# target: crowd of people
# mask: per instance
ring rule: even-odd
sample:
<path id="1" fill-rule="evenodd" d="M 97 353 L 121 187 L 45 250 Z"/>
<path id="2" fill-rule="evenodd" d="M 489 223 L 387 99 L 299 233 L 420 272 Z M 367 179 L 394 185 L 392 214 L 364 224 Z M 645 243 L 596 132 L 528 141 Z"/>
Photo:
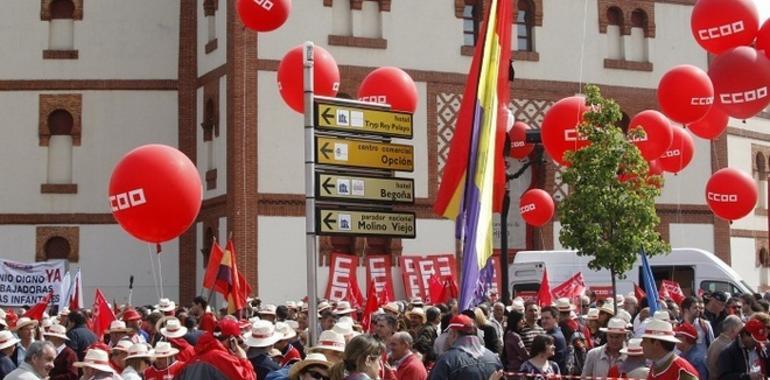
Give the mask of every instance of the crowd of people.
<path id="1" fill-rule="evenodd" d="M 718 291 L 700 297 L 690 296 L 680 302 L 659 302 L 653 314 L 644 299 L 640 301 L 631 294 L 604 300 L 591 296 L 559 299 L 549 306 L 515 297 L 510 305 L 489 301 L 467 310 L 459 310 L 456 301 L 430 306 L 418 299 L 386 303 L 364 324 L 360 312 L 346 301 L 320 301 L 317 315 L 311 318 L 304 302 L 289 302 L 276 306 L 254 299 L 235 316 L 213 311 L 204 298 L 198 297 L 187 307 L 162 298 L 157 305 L 140 307 L 116 306 L 116 318 L 100 337 L 93 333 L 90 310 L 64 310 L 37 320 L 18 316 L 23 310 L 0 309 L 0 379 L 159 379 L 357 380 L 376 379 L 420 380 L 451 379 L 466 380 L 551 378 L 712 379 L 764 379 L 770 375 L 770 355 L 767 344 L 770 327 L 770 303 L 758 295 L 732 297 Z M 308 322 L 317 321 L 320 333 L 314 345 L 308 343 Z"/>

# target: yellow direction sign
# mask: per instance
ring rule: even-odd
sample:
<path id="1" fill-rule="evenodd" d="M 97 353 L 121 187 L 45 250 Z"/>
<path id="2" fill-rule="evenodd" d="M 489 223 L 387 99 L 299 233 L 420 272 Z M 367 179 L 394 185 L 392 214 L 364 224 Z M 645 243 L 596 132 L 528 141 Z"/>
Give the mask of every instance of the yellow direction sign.
<path id="1" fill-rule="evenodd" d="M 315 126 L 320 129 L 325 130 L 342 131 L 354 133 L 362 133 L 409 139 L 413 138 L 413 117 L 410 113 L 372 109 L 344 104 L 315 100 Z"/>
<path id="2" fill-rule="evenodd" d="M 414 183 L 413 179 L 375 177 L 356 175 L 343 175 L 316 173 L 316 197 L 320 200 L 324 200 L 360 202 L 382 202 L 392 204 L 414 204 Z"/>
<path id="3" fill-rule="evenodd" d="M 406 238 L 414 238 L 416 234 L 415 214 L 410 212 L 371 211 L 357 210 L 341 210 L 321 208 L 317 208 L 316 221 L 316 233 L 320 235 L 364 235 Z"/>
<path id="4" fill-rule="evenodd" d="M 363 140 L 326 137 L 316 137 L 316 163 L 335 166 L 407 171 L 412 172 L 414 168 L 414 158 L 413 146 L 407 145 L 375 142 Z"/>

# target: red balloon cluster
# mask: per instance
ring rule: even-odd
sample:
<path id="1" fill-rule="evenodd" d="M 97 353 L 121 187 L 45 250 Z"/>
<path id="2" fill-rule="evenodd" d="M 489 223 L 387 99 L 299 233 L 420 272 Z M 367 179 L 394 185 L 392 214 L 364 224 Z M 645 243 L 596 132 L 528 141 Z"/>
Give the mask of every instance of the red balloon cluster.
<path id="1" fill-rule="evenodd" d="M 238 14 L 243 24 L 248 28 L 255 31 L 264 32 L 275 30 L 285 23 L 291 10 L 291 0 L 237 0 L 236 6 Z"/>
<path id="2" fill-rule="evenodd" d="M 750 176 L 739 170 L 731 168 L 724 168 L 713 174 L 706 185 L 705 194 L 707 202 L 711 210 L 718 216 L 729 221 L 739 219 L 749 214 L 754 208 L 757 202 L 758 192 L 754 182 Z"/>
<path id="3" fill-rule="evenodd" d="M 362 101 L 384 104 L 389 104 L 392 110 L 414 113 L 417 107 L 418 97 L 417 87 L 414 81 L 407 73 L 400 69 L 395 67 L 380 67 L 369 74 L 362 82 L 358 91 L 358 99 Z"/>
<path id="4" fill-rule="evenodd" d="M 511 144 L 510 156 L 517 159 L 522 159 L 527 157 L 534 150 L 534 144 L 528 143 L 526 141 L 526 132 L 531 129 L 527 124 L 519 121 L 516 121 L 509 132 Z"/>
<path id="5" fill-rule="evenodd" d="M 552 197 L 545 191 L 541 189 L 530 189 L 521 196 L 519 205 L 521 215 L 525 222 L 534 226 L 541 226 L 547 223 L 553 216 L 555 207 Z"/>
<path id="6" fill-rule="evenodd" d="M 629 131 L 640 127 L 643 131 L 643 137 L 632 138 L 632 142 L 636 145 L 645 160 L 650 161 L 658 158 L 670 147 L 673 137 L 673 132 L 669 121 L 664 115 L 657 111 L 653 110 L 647 110 L 641 112 L 632 118 L 629 124 Z"/>
<path id="7" fill-rule="evenodd" d="M 282 59 L 278 67 L 277 78 L 280 94 L 287 105 L 297 112 L 304 113 L 303 64 L 303 46 L 299 45 L 290 50 Z M 329 52 L 316 45 L 313 50 L 313 77 L 314 91 L 315 95 L 335 97 L 339 89 L 340 75 L 337 63 Z"/>
<path id="8" fill-rule="evenodd" d="M 677 173 L 684 169 L 692 160 L 694 153 L 694 143 L 692 138 L 687 131 L 682 128 L 677 127 L 673 128 L 673 136 L 672 143 L 659 159 L 660 165 L 666 172 Z"/>
<path id="9" fill-rule="evenodd" d="M 715 90 L 715 103 L 730 116 L 742 119 L 750 118 L 760 112 L 770 104 L 770 95 L 767 88 L 770 84 L 770 59 L 758 52 L 753 47 L 740 46 L 723 52 L 713 60 L 709 69 L 709 75 L 713 82 Z"/>
<path id="10" fill-rule="evenodd" d="M 110 205 L 113 215 L 123 229 L 136 238 L 151 243 L 160 243 L 177 237 L 187 230 L 196 219 L 202 202 L 202 187 L 198 170 L 186 155 L 174 148 L 164 145 L 151 144 L 139 147 L 126 154 L 118 163 L 114 169 L 110 180 L 108 194 Z"/>
<path id="11" fill-rule="evenodd" d="M 578 96 L 575 96 L 562 99 L 552 105 L 546 113 L 541 126 L 541 137 L 543 145 L 554 161 L 564 166 L 569 166 L 569 162 L 565 161 L 564 154 L 568 151 L 575 151 L 583 148 L 589 145 L 586 137 L 582 136 L 578 133 L 578 125 L 583 121 L 583 115 L 588 109 L 585 102 L 585 98 Z"/>

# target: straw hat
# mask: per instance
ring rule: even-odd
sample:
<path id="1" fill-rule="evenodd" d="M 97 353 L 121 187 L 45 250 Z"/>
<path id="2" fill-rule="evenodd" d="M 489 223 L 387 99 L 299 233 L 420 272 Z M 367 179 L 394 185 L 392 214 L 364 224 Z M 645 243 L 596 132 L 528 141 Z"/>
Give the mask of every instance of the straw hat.
<path id="1" fill-rule="evenodd" d="M 159 303 L 156 307 L 156 308 L 162 312 L 170 312 L 175 310 L 176 306 L 175 302 L 172 301 L 167 298 L 160 298 Z"/>
<path id="2" fill-rule="evenodd" d="M 259 315 L 271 315 L 275 316 L 276 314 L 276 306 L 271 304 L 267 304 L 260 308 L 258 312 Z"/>
<path id="3" fill-rule="evenodd" d="M 151 347 L 146 343 L 134 343 L 128 350 L 128 356 L 124 359 L 141 358 L 153 358 L 153 351 Z"/>
<path id="4" fill-rule="evenodd" d="M 281 340 L 285 340 L 290 339 L 296 337 L 296 332 L 288 323 L 284 322 L 276 322 L 275 327 L 276 332 L 277 332 L 283 335 L 282 336 Z"/>
<path id="5" fill-rule="evenodd" d="M 412 297 L 414 298 L 410 299 L 410 304 L 414 307 L 423 307 L 424 305 L 424 301 L 419 297 Z"/>
<path id="6" fill-rule="evenodd" d="M 632 318 L 632 316 L 624 309 L 618 309 L 618 314 L 617 312 L 616 318 L 619 318 L 625 321 L 627 325 L 631 324 Z"/>
<path id="7" fill-rule="evenodd" d="M 644 338 L 655 339 L 669 342 L 678 343 L 681 341 L 676 338 L 671 323 L 657 319 L 653 318 L 649 320 L 649 321 L 644 331 L 644 334 L 640 337 Z"/>
<path id="8" fill-rule="evenodd" d="M 600 328 L 599 330 L 606 333 L 611 334 L 625 334 L 629 331 L 626 328 L 627 323 L 623 320 L 619 318 L 611 318 L 608 323 L 607 328 Z"/>
<path id="9" fill-rule="evenodd" d="M 563 297 L 556 300 L 556 306 L 559 312 L 567 312 L 572 311 L 576 309 L 575 305 L 572 304 L 569 298 Z"/>
<path id="10" fill-rule="evenodd" d="M 663 310 L 659 310 L 654 313 L 653 318 L 654 319 L 663 321 L 671 323 L 670 315 L 667 311 Z"/>
<path id="11" fill-rule="evenodd" d="M 109 360 L 109 356 L 107 352 L 100 349 L 89 349 L 86 354 L 84 360 L 73 363 L 73 366 L 80 368 L 87 367 L 95 369 L 99 371 L 115 374 L 114 369 L 110 365 Z"/>
<path id="12" fill-rule="evenodd" d="M 67 331 L 65 327 L 59 324 L 52 324 L 49 329 L 45 332 L 43 332 L 44 337 L 45 336 L 51 336 L 59 338 L 65 340 L 71 340 L 66 336 Z"/>
<path id="13" fill-rule="evenodd" d="M 332 363 L 326 360 L 325 354 L 317 353 L 309 353 L 304 360 L 300 361 L 292 366 L 289 371 L 289 378 L 293 380 L 298 378 L 299 374 L 306 368 L 313 365 L 317 365 L 325 367 L 327 369 L 331 367 Z"/>
<path id="14" fill-rule="evenodd" d="M 621 349 L 619 353 L 630 356 L 639 356 L 643 355 L 643 350 L 641 344 L 643 338 L 633 338 L 628 341 L 628 346 Z"/>
<path id="15" fill-rule="evenodd" d="M 407 318 L 411 318 L 413 316 L 419 316 L 424 324 L 427 321 L 426 314 L 423 308 L 421 307 L 416 307 L 411 310 L 406 312 L 405 314 Z"/>
<path id="16" fill-rule="evenodd" d="M 6 330 L 2 330 L 1 332 L 0 330 L 0 350 L 10 347 L 14 345 L 19 342 L 21 341 L 13 335 L 10 331 Z"/>
<path id="17" fill-rule="evenodd" d="M 338 302 L 337 306 L 333 312 L 334 314 L 339 316 L 342 315 L 347 315 L 352 313 L 356 311 L 356 309 L 352 308 L 350 302 L 346 301 L 342 301 Z"/>
<path id="18" fill-rule="evenodd" d="M 396 315 L 400 313 L 400 309 L 399 305 L 395 302 L 390 302 L 381 308 L 385 311 L 390 313 L 397 314 Z"/>
<path id="19" fill-rule="evenodd" d="M 180 321 L 176 318 L 171 318 L 166 321 L 166 325 L 160 329 L 160 333 L 164 336 L 168 338 L 178 338 L 182 337 L 187 334 L 188 330 L 186 327 L 182 326 Z"/>
<path id="20" fill-rule="evenodd" d="M 354 330 L 352 324 L 345 322 L 339 321 L 333 326 L 332 331 L 333 331 L 345 337 L 349 335 L 353 334 Z"/>
<path id="21" fill-rule="evenodd" d="M 324 310 L 331 309 L 331 304 L 326 301 L 323 301 L 319 303 L 317 307 L 317 312 L 320 313 L 324 311 Z"/>
<path id="22" fill-rule="evenodd" d="M 122 339 L 117 342 L 112 348 L 113 351 L 119 351 L 128 352 L 133 343 L 132 341 L 126 338 L 127 339 Z"/>
<path id="23" fill-rule="evenodd" d="M 292 309 L 297 309 L 297 303 L 293 301 L 286 301 L 285 305 L 286 305 L 287 308 L 291 310 Z"/>
<path id="24" fill-rule="evenodd" d="M 124 322 L 120 320 L 113 320 L 110 324 L 110 328 L 105 332 L 108 333 L 127 333 L 131 331 L 133 331 L 129 328 L 127 328 L 125 322 Z"/>
<path id="25" fill-rule="evenodd" d="M 322 349 L 340 352 L 344 352 L 346 343 L 344 337 L 340 334 L 331 330 L 326 330 L 321 333 L 318 339 L 317 345 L 310 348 L 308 352 L 314 352 L 317 350 Z"/>
<path id="26" fill-rule="evenodd" d="M 168 357 L 173 356 L 179 353 L 178 349 L 173 348 L 169 342 L 161 341 L 157 342 L 154 350 L 154 357 L 158 358 L 159 357 Z"/>
<path id="27" fill-rule="evenodd" d="M 589 309 L 585 317 L 587 321 L 588 320 L 597 320 L 599 315 L 599 309 L 595 308 L 589 308 Z"/>
<path id="28" fill-rule="evenodd" d="M 267 347 L 272 345 L 282 339 L 283 335 L 275 330 L 275 326 L 271 322 L 260 320 L 253 323 L 250 335 L 246 337 L 245 343 L 250 347 Z"/>
<path id="29" fill-rule="evenodd" d="M 38 324 L 38 320 L 31 319 L 28 317 L 21 317 L 17 322 L 15 327 L 11 330 L 16 331 L 26 326 L 31 325 L 36 328 Z"/>
<path id="30" fill-rule="evenodd" d="M 615 313 L 613 302 L 609 299 L 607 299 L 598 310 L 601 312 L 604 312 L 614 317 Z"/>
<path id="31" fill-rule="evenodd" d="M 621 294 L 617 294 L 615 298 L 617 304 L 619 308 L 623 306 L 625 302 L 625 296 Z"/>
<path id="32" fill-rule="evenodd" d="M 519 313 L 524 314 L 525 312 L 525 308 L 524 303 L 522 300 L 518 299 L 514 299 L 514 300 L 511 305 L 511 310 L 508 311 L 515 311 Z"/>

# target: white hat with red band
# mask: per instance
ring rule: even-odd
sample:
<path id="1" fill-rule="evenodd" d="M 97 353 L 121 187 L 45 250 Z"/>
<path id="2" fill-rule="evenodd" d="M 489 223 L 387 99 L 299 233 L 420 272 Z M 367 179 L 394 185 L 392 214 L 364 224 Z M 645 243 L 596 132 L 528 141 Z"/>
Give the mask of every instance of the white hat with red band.
<path id="1" fill-rule="evenodd" d="M 267 347 L 274 344 L 283 338 L 283 334 L 275 330 L 275 326 L 271 322 L 263 320 L 253 322 L 250 334 L 246 338 L 245 343 L 251 347 Z"/>
<path id="2" fill-rule="evenodd" d="M 2 330 L 4 331 L 0 331 L 0 350 L 10 347 L 14 345 L 20 341 L 19 339 L 14 336 L 11 332 L 7 330 Z"/>
<path id="3" fill-rule="evenodd" d="M 676 338 L 671 323 L 657 319 L 653 318 L 648 320 L 649 321 L 644 331 L 644 334 L 640 337 L 644 338 L 653 339 L 676 343 L 680 343 L 680 340 Z"/>
<path id="4" fill-rule="evenodd" d="M 340 352 L 344 352 L 346 343 L 343 335 L 331 330 L 326 330 L 321 333 L 318 339 L 317 345 L 311 348 L 310 348 L 309 352 L 314 352 L 318 350 L 328 350 Z"/>
<path id="5" fill-rule="evenodd" d="M 642 339 L 640 338 L 633 338 L 628 341 L 628 345 L 620 350 L 620 353 L 630 356 L 639 356 L 643 355 L 643 350 L 641 345 Z"/>
<path id="6" fill-rule="evenodd" d="M 95 369 L 104 372 L 115 373 L 114 369 L 111 366 L 109 360 L 109 356 L 107 352 L 100 349 L 89 349 L 86 354 L 84 359 L 81 363 L 80 361 L 73 363 L 73 366 L 79 368 L 83 367 L 87 367 Z"/>
<path id="7" fill-rule="evenodd" d="M 160 331 L 162 335 L 168 338 L 178 338 L 182 337 L 187 334 L 188 330 L 186 327 L 182 326 L 180 321 L 176 318 L 171 318 L 166 321 L 165 327 L 161 328 Z"/>

